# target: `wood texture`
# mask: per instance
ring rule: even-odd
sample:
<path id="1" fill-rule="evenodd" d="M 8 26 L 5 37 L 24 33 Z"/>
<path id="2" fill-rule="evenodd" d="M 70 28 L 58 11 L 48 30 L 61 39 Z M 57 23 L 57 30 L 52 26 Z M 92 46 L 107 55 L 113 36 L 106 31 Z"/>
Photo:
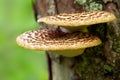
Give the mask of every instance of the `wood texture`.
<path id="1" fill-rule="evenodd" d="M 117 18 L 118 19 L 114 21 L 109 23 L 94 25 L 93 26 L 88 28 L 89 32 L 98 36 L 102 39 L 103 44 L 99 46 L 90 48 L 85 50 L 84 54 L 73 58 L 67 58 L 62 56 L 49 53 L 49 60 L 51 63 L 49 64 L 51 72 L 49 73 L 51 74 L 49 80 L 120 80 L 120 1 L 118 0 L 87 0 L 87 2 L 81 3 L 77 1 L 79 0 L 36 0 L 38 12 L 38 17 L 43 16 L 56 14 L 63 13 L 71 13 L 80 12 L 84 10 L 91 10 L 92 8 L 96 9 L 100 9 L 109 11 L 115 14 Z M 99 7 L 100 4 L 100 8 L 94 8 L 97 6 Z M 80 0 L 78 1 L 82 1 L 84 0 Z M 102 9 L 101 7 L 102 4 Z"/>

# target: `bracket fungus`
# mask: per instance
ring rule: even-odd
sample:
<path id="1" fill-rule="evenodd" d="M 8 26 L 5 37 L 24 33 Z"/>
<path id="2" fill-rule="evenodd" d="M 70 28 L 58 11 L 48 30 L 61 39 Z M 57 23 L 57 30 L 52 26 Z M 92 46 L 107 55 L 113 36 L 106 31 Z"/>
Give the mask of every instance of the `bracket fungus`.
<path id="1" fill-rule="evenodd" d="M 65 29 L 69 29 L 70 31 L 72 30 L 76 31 L 74 30 L 78 30 L 78 29 L 86 32 L 87 31 L 86 27 L 90 25 L 102 23 L 108 22 L 112 21 L 116 19 L 115 15 L 111 13 L 106 11 L 95 10 L 91 11 L 78 13 L 66 14 L 68 13 L 63 13 L 56 15 L 43 17 L 38 19 L 38 22 L 42 23 L 41 22 L 48 24 L 60 26 L 62 26 L 62 28 L 64 27 Z"/>
<path id="2" fill-rule="evenodd" d="M 31 49 L 34 50 L 44 50 L 55 53 L 60 54 L 64 56 L 71 57 L 79 55 L 83 52 L 85 48 L 96 46 L 100 44 L 101 44 L 101 40 L 97 37 L 90 34 L 81 32 L 65 33 L 60 33 L 59 31 L 50 29 L 42 29 L 40 30 L 35 30 L 26 32 L 17 37 L 16 42 L 17 40 L 17 44 L 25 48 Z"/>
<path id="3" fill-rule="evenodd" d="M 88 11 L 90 12 L 75 13 L 69 14 L 65 13 L 57 15 L 44 17 L 39 19 L 38 18 L 38 22 L 42 22 L 48 24 L 55 25 L 67 28 L 68 29 L 77 29 L 73 32 L 69 33 L 67 33 L 53 29 L 45 28 L 44 29 L 28 31 L 24 33 L 17 37 L 16 41 L 18 45 L 28 49 L 37 50 L 45 50 L 54 53 L 62 55 L 68 57 L 72 57 L 77 56 L 81 54 L 82 54 L 85 49 L 86 48 L 96 46 L 102 43 L 100 39 L 97 37 L 93 35 L 88 33 L 89 32 L 82 31 L 86 29 L 86 26 L 95 24 L 109 22 L 114 20 L 117 18 L 114 15 L 114 14 L 104 11 Z"/>
<path id="4" fill-rule="evenodd" d="M 112 21 L 116 19 L 115 15 L 109 12 L 105 11 L 94 10 L 96 11 L 91 11 L 78 13 L 74 13 L 70 14 L 64 13 L 56 15 L 44 17 L 38 19 L 38 22 L 43 22 L 47 24 L 51 24 L 54 25 L 67 27 L 67 26 L 71 27 L 82 26 L 86 26 L 94 24 L 103 23 Z"/>

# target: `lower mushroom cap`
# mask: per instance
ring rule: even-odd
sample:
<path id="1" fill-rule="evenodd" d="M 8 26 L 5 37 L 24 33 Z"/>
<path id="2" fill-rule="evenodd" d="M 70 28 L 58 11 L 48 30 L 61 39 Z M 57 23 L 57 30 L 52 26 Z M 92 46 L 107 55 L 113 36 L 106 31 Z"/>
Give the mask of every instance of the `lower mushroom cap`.
<path id="1" fill-rule="evenodd" d="M 40 30 L 35 30 L 26 32 L 17 37 L 16 41 L 18 45 L 19 45 L 25 48 L 35 50 L 44 50 L 52 52 L 54 51 L 54 53 L 58 53 L 60 51 L 68 52 L 69 51 L 74 51 L 74 50 L 78 51 L 82 50 L 83 53 L 84 48 L 86 48 L 99 45 L 100 43 L 101 45 L 101 40 L 99 38 L 88 33 L 79 32 L 67 33 L 63 33 L 55 30 L 49 29 L 42 29 Z M 81 54 L 80 52 L 79 54 Z"/>

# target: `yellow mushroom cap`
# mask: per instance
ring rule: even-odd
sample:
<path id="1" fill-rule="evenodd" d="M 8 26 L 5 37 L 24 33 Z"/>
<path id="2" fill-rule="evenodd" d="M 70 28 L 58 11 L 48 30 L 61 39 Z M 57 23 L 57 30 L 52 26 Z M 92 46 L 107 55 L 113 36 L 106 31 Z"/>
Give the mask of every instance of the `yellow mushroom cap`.
<path id="1" fill-rule="evenodd" d="M 93 11 L 78 13 L 74 13 L 70 14 L 64 13 L 58 15 L 43 17 L 38 19 L 38 22 L 43 22 L 47 24 L 49 24 L 61 26 L 68 27 L 68 26 L 72 27 L 81 26 L 85 26 L 95 24 L 108 22 L 112 21 L 116 19 L 115 15 L 109 12 L 105 11 L 101 11 L 97 10 L 99 11 Z"/>
<path id="2" fill-rule="evenodd" d="M 101 45 L 101 40 L 97 37 L 88 33 L 79 32 L 69 33 L 65 33 L 59 32 L 55 30 L 49 29 L 42 29 L 40 30 L 35 30 L 26 32 L 17 37 L 16 41 L 18 45 L 28 49 L 37 50 L 45 50 L 49 51 L 62 50 L 74 50 L 86 48 L 99 45 L 100 43 Z"/>

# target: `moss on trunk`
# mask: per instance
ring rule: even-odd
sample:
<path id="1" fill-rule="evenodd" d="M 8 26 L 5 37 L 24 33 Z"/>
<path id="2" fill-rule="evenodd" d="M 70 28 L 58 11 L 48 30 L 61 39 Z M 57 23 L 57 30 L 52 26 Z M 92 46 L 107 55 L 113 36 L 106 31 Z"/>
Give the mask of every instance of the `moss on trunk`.
<path id="1" fill-rule="evenodd" d="M 84 54 L 81 55 L 73 58 L 67 58 L 59 55 L 53 54 L 49 54 L 49 57 L 51 62 L 49 65 L 51 70 L 50 74 L 53 74 L 50 76 L 50 80 L 120 80 L 120 38 L 120 4 L 119 6 L 120 2 L 119 0 L 36 0 L 36 4 L 38 13 L 38 17 L 40 16 L 44 16 L 49 15 L 63 13 L 71 13 L 84 11 L 95 10 L 105 10 L 111 12 L 115 14 L 117 18 L 117 20 L 113 21 L 113 22 L 101 24 L 93 25 L 88 28 L 89 32 L 96 35 L 100 37 L 103 43 L 99 46 L 86 49 L 84 53 Z"/>

